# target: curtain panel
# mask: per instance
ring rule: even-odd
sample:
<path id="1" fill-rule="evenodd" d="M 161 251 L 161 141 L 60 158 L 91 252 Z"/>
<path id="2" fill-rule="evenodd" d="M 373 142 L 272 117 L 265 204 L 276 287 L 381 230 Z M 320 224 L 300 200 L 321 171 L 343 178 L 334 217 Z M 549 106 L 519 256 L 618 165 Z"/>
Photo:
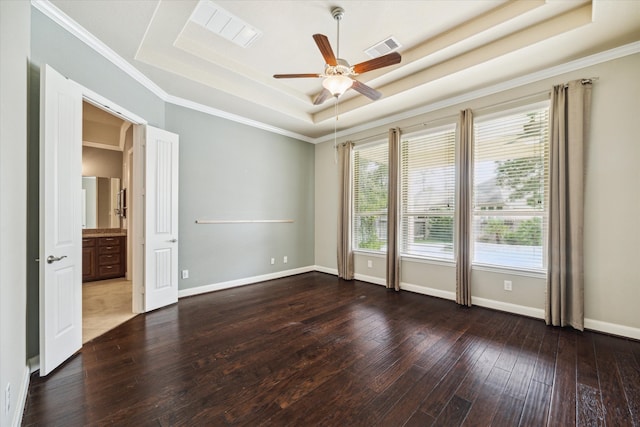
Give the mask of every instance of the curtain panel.
<path id="1" fill-rule="evenodd" d="M 352 244 L 352 176 L 351 163 L 353 144 L 350 140 L 337 146 L 338 154 L 339 182 L 339 199 L 337 263 L 339 277 L 346 280 L 353 280 L 354 276 L 354 258 Z"/>
<path id="2" fill-rule="evenodd" d="M 472 200 L 473 178 L 473 114 L 469 108 L 460 112 L 458 124 L 459 134 L 459 165 L 457 172 L 458 190 L 456 204 L 456 228 L 455 241 L 457 250 L 456 259 L 456 302 L 461 305 L 471 306 L 471 267 L 472 255 L 471 251 L 472 221 L 473 204 Z"/>
<path id="3" fill-rule="evenodd" d="M 553 87 L 550 112 L 550 166 L 548 270 L 545 309 L 545 320 L 548 325 L 561 326 L 569 325 L 581 331 L 584 329 L 584 272 L 583 249 L 584 205 L 584 160 L 590 125 L 591 91 L 591 80 L 577 80 Z"/>
<path id="4" fill-rule="evenodd" d="M 387 239 L 387 262 L 386 287 L 390 289 L 400 290 L 400 215 L 400 182 L 401 178 L 400 173 L 400 164 L 401 132 L 399 128 L 393 128 L 389 130 L 389 149 L 388 168 L 389 172 L 388 191 Z"/>

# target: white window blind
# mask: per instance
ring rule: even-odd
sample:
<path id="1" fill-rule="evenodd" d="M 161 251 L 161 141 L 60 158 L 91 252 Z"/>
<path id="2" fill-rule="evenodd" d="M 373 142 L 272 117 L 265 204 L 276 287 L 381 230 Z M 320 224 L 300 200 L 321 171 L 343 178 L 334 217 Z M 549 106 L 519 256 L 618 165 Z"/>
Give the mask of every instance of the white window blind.
<path id="1" fill-rule="evenodd" d="M 475 120 L 474 126 L 475 136 L 473 187 L 474 206 L 473 217 L 473 263 L 536 270 L 545 268 L 548 193 L 549 125 L 549 112 L 548 103 L 515 111 L 507 112 L 499 117 Z"/>
<path id="2" fill-rule="evenodd" d="M 388 142 L 377 143 L 359 147 L 354 147 L 353 156 L 353 174 L 354 184 L 353 245 L 354 249 L 378 251 L 386 251 L 388 192 Z"/>
<path id="3" fill-rule="evenodd" d="M 402 211 L 402 246 L 404 254 L 428 258 L 453 259 L 454 210 L 455 190 L 455 139 L 456 133 L 455 124 L 428 131 L 415 136 L 408 136 L 402 141 L 401 163 L 402 178 L 401 185 Z"/>

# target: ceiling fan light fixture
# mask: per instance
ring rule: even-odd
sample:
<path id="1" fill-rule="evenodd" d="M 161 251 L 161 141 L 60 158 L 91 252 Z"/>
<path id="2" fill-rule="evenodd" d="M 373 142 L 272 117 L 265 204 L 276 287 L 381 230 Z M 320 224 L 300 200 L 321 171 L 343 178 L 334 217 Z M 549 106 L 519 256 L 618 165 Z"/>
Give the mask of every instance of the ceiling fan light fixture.
<path id="1" fill-rule="evenodd" d="M 334 75 L 326 77 L 322 83 L 323 87 L 329 91 L 334 97 L 339 97 L 350 88 L 353 84 L 353 80 L 347 76 L 341 75 Z"/>

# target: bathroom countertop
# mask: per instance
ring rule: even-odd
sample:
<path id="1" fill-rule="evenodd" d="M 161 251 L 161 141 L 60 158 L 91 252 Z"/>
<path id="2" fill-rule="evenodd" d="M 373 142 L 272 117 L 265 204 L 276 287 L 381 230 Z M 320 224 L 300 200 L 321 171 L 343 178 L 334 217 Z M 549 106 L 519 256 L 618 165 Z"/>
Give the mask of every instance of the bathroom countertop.
<path id="1" fill-rule="evenodd" d="M 82 237 L 84 238 L 107 237 L 111 237 L 126 236 L 127 234 L 126 229 L 92 229 L 90 230 L 83 230 Z"/>

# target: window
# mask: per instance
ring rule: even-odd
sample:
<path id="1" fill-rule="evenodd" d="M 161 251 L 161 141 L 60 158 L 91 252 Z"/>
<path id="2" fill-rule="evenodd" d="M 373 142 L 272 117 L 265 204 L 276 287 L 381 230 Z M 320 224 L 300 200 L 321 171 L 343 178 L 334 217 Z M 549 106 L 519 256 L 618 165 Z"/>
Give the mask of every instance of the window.
<path id="1" fill-rule="evenodd" d="M 386 141 L 382 143 L 372 144 L 360 147 L 356 146 L 353 152 L 354 208 L 353 221 L 353 249 L 380 251 L 386 251 L 388 183 L 388 145 Z"/>
<path id="2" fill-rule="evenodd" d="M 455 189 L 455 125 L 452 125 L 436 129 L 413 136 L 407 136 L 402 143 L 401 161 L 402 173 L 401 187 L 402 213 L 402 252 L 408 255 L 453 260 L 454 209 Z"/>
<path id="3" fill-rule="evenodd" d="M 529 269 L 542 269 L 546 266 L 545 257 L 547 218 L 549 138 L 548 132 L 549 109 L 546 103 L 522 110 L 508 112 L 496 118 L 476 118 L 474 126 L 475 137 L 473 187 L 474 208 L 473 213 L 473 263 L 479 264 Z"/>

